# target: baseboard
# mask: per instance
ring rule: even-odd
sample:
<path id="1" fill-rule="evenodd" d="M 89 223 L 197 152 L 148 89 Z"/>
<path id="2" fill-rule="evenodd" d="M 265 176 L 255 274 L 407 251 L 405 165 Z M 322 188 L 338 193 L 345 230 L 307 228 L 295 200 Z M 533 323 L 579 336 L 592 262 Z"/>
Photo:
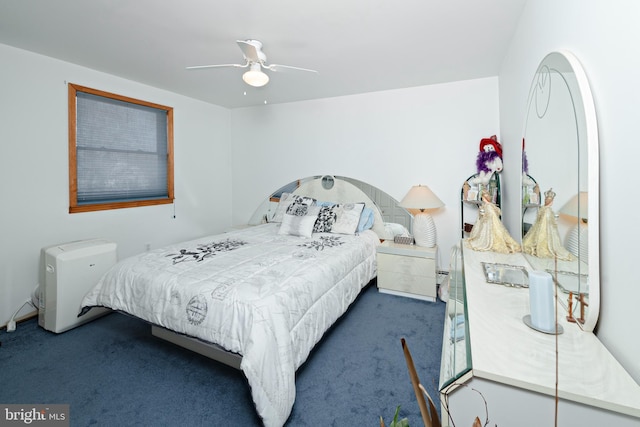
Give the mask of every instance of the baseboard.
<path id="1" fill-rule="evenodd" d="M 391 290 L 382 288 L 378 288 L 379 293 L 384 293 L 397 296 L 412 298 L 431 302 L 435 302 L 437 298 L 428 296 L 415 294 L 406 292 Z"/>

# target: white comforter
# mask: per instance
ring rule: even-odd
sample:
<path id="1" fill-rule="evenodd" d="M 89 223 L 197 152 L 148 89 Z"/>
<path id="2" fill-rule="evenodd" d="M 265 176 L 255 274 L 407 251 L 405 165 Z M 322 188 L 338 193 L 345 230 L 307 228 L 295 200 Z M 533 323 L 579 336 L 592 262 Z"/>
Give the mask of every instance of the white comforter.
<path id="1" fill-rule="evenodd" d="M 99 283 L 83 300 L 83 307 L 104 306 L 123 311 L 160 326 L 214 343 L 243 356 L 241 368 L 248 380 L 257 410 L 266 427 L 283 425 L 290 414 L 295 398 L 295 372 L 327 329 L 343 314 L 362 289 L 376 274 L 375 249 L 379 241 L 375 232 L 367 231 L 354 236 L 324 233 L 315 234 L 310 239 L 276 234 L 279 224 L 266 224 L 246 229 L 200 239 L 141 254 L 121 261 L 103 277 Z"/>

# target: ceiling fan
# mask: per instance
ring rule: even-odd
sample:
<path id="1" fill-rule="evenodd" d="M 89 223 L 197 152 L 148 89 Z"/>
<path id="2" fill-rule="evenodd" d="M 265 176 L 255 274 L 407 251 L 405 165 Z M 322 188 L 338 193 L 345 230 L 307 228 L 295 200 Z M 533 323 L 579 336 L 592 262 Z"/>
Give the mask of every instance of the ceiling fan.
<path id="1" fill-rule="evenodd" d="M 190 69 L 219 68 L 224 67 L 250 68 L 243 75 L 243 80 L 248 84 L 255 87 L 260 87 L 266 85 L 269 80 L 269 76 L 261 70 L 265 69 L 276 72 L 281 70 L 288 69 L 317 73 L 317 71 L 299 67 L 266 63 L 267 58 L 262 49 L 262 43 L 257 40 L 247 39 L 249 40 L 238 40 L 237 43 L 242 51 L 245 60 L 245 64 L 229 64 L 209 65 L 191 66 L 185 68 Z"/>

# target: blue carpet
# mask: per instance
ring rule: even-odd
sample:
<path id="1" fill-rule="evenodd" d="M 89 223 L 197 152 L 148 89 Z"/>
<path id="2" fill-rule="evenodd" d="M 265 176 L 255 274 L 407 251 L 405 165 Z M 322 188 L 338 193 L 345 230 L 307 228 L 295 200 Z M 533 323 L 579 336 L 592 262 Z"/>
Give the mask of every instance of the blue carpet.
<path id="1" fill-rule="evenodd" d="M 35 319 L 21 323 L 14 333 L 0 333 L 0 403 L 37 404 L 69 404 L 71 426 L 217 426 L 221 425 L 260 426 L 246 380 L 241 372 L 153 337 L 148 324 L 125 315 L 114 313 L 59 335 L 48 332 L 38 327 Z M 401 417 L 408 417 L 412 425 L 421 425 L 421 418 L 409 378 L 400 342 L 400 337 L 405 337 L 412 353 L 420 379 L 436 402 L 445 304 L 439 301 L 434 303 L 382 294 L 370 285 L 349 310 L 324 337 L 298 372 L 296 402 L 286 426 L 376 426 L 381 414 L 388 426 L 398 405 Z"/>

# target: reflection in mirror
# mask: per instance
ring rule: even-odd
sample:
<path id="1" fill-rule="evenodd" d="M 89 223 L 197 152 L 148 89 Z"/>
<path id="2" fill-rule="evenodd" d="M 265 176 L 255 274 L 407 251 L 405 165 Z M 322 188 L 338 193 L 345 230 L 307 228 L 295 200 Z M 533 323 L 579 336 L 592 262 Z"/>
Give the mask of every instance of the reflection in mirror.
<path id="1" fill-rule="evenodd" d="M 524 253 L 540 258 L 549 258 L 561 260 L 572 261 L 576 259 L 563 244 L 559 233 L 555 214 L 553 204 L 556 194 L 551 188 L 544 192 L 544 205 L 538 207 L 537 215 L 535 221 L 524 237 L 522 243 L 522 248 Z"/>
<path id="2" fill-rule="evenodd" d="M 588 259 L 588 197 L 587 191 L 581 191 L 576 194 L 561 208 L 559 212 L 574 219 L 575 224 L 569 231 L 567 238 L 567 249 L 574 255 L 580 258 Z"/>
<path id="3" fill-rule="evenodd" d="M 526 234 L 532 226 L 532 222 L 535 217 L 536 210 L 540 205 L 540 189 L 535 179 L 529 174 L 528 163 L 528 158 L 526 153 L 525 140 L 523 137 L 522 144 L 522 209 L 522 237 Z"/>
<path id="4" fill-rule="evenodd" d="M 522 223 L 523 246 L 533 241 L 540 245 L 536 250 L 526 250 L 525 255 L 534 270 L 549 271 L 565 296 L 559 298 L 567 310 L 571 309 L 575 314 L 586 307 L 586 315 L 579 316 L 583 329 L 591 331 L 596 325 L 599 309 L 599 245 L 597 237 L 599 228 L 598 212 L 598 145 L 595 109 L 585 73 L 576 58 L 570 52 L 553 52 L 544 58 L 535 73 L 529 95 L 522 147 Z M 553 193 L 556 199 L 547 204 L 539 195 L 541 190 Z M 587 223 L 587 204 L 592 214 Z M 543 233 L 542 237 L 530 234 Z M 539 249 L 546 243 L 545 250 Z M 544 233 L 541 227 L 548 227 Z"/>

